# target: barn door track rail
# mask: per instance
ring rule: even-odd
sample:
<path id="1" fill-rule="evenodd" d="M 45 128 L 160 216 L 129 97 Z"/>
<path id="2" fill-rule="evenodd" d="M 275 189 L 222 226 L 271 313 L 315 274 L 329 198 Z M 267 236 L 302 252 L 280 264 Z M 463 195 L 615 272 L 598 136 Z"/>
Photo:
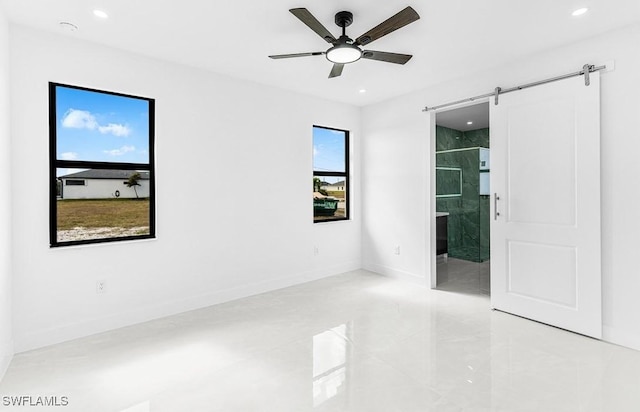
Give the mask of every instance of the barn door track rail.
<path id="1" fill-rule="evenodd" d="M 573 77 L 584 75 L 585 86 L 590 86 L 590 73 L 606 69 L 606 65 L 597 66 L 589 64 L 585 64 L 582 69 L 582 70 L 542 80 L 505 89 L 500 87 L 496 87 L 493 92 L 488 93 L 456 101 L 429 107 L 427 106 L 423 108 L 423 112 L 438 110 L 447 107 L 458 105 L 463 103 L 472 102 L 480 99 L 484 99 L 494 97 L 494 104 L 498 106 L 499 100 L 499 95 L 508 93 L 540 85 Z"/>

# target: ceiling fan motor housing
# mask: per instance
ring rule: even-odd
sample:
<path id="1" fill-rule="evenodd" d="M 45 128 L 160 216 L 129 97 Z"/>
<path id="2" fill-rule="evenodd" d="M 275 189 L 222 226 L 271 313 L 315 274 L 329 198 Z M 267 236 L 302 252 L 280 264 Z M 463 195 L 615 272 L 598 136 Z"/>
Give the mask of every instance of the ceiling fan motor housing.
<path id="1" fill-rule="evenodd" d="M 348 27 L 353 21 L 353 15 L 351 12 L 347 11 L 341 11 L 335 14 L 335 23 L 340 27 Z"/>

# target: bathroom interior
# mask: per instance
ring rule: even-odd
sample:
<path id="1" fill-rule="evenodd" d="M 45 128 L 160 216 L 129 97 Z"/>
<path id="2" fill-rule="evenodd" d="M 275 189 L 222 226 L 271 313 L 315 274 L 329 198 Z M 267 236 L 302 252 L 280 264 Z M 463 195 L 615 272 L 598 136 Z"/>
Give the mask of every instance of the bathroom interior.
<path id="1" fill-rule="evenodd" d="M 490 295 L 490 149 L 489 126 L 489 102 L 436 113 L 436 172 L 437 289 L 460 293 L 486 295 Z"/>

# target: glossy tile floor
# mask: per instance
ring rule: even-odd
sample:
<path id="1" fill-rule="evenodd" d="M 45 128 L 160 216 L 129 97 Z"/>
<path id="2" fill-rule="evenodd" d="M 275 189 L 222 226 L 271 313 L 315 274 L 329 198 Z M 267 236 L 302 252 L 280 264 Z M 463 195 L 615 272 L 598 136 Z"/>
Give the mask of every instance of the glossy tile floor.
<path id="1" fill-rule="evenodd" d="M 439 256 L 437 267 L 437 289 L 461 293 L 472 294 L 490 295 L 490 261 L 479 263 L 452 258 L 444 259 Z"/>
<path id="2" fill-rule="evenodd" d="M 45 348 L 17 355 L 0 386 L 0 397 L 22 395 L 68 397 L 68 406 L 49 408 L 58 411 L 158 412 L 163 411 L 369 411 L 640 411 L 640 352 L 611 345 L 489 309 L 488 296 L 426 289 L 362 271 L 356 271 L 329 278 Z M 47 408 L 15 408 L 15 410 L 47 410 Z M 13 409 L 0 405 L 0 411 Z"/>

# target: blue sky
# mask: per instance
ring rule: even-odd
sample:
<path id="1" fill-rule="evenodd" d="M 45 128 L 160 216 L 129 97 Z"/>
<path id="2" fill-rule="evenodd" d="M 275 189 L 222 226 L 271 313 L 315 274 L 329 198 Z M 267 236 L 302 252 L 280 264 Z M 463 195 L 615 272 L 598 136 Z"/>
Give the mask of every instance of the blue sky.
<path id="1" fill-rule="evenodd" d="M 111 162 L 149 163 L 148 130 L 149 103 L 145 100 L 125 97 L 102 93 L 57 86 L 56 91 L 57 159 L 62 160 L 102 161 Z"/>
<path id="2" fill-rule="evenodd" d="M 315 171 L 330 171 L 345 172 L 345 132 L 317 127 L 313 127 L 313 166 Z"/>

